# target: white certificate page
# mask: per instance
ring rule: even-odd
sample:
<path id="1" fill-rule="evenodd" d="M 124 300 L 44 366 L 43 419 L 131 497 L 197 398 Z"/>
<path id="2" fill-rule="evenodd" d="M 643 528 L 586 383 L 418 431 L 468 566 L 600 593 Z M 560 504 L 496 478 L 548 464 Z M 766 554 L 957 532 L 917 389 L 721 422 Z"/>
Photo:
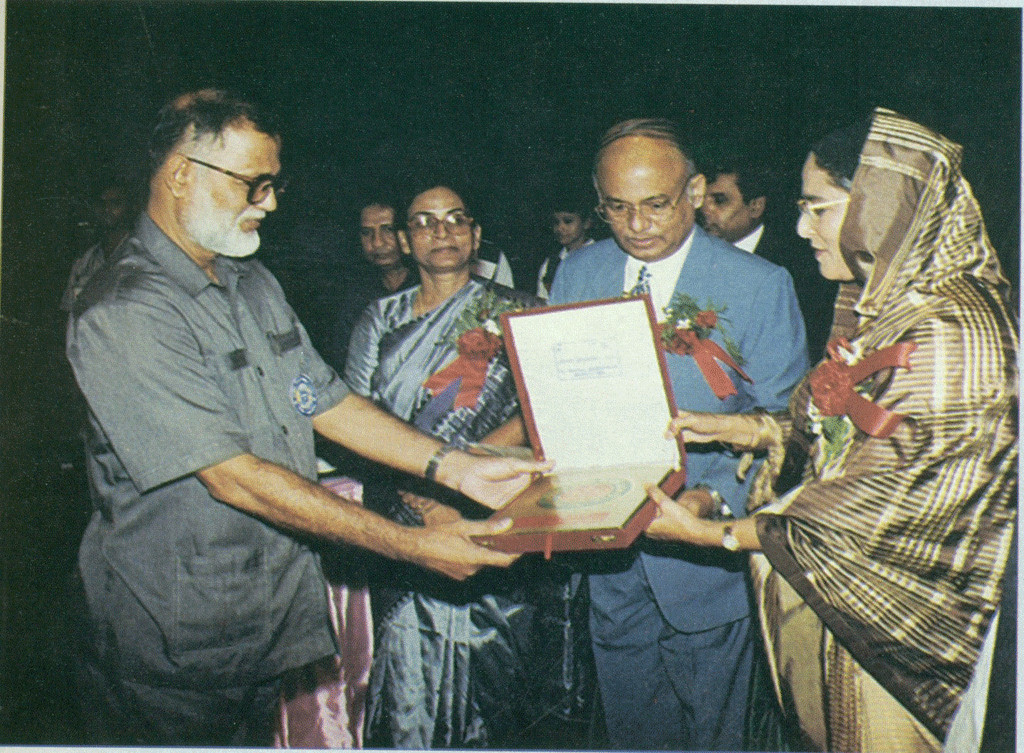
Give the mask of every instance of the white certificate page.
<path id="1" fill-rule="evenodd" d="M 645 299 L 631 298 L 569 308 L 559 308 L 508 317 L 506 335 L 518 361 L 520 378 L 529 403 L 529 410 L 546 458 L 555 460 L 559 470 L 650 463 L 679 468 L 679 452 L 677 442 L 664 436 L 671 417 L 670 401 L 662 374 L 655 333 Z"/>

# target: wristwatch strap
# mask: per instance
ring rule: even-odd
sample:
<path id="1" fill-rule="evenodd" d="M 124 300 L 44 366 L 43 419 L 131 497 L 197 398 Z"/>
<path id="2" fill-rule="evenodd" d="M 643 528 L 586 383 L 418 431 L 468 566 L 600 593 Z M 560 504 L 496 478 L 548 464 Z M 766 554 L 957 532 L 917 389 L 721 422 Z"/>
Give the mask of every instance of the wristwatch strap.
<path id="1" fill-rule="evenodd" d="M 449 453 L 457 448 L 451 444 L 444 444 L 438 448 L 429 460 L 424 471 L 424 477 L 430 481 L 436 481 L 436 476 L 441 460 Z"/>

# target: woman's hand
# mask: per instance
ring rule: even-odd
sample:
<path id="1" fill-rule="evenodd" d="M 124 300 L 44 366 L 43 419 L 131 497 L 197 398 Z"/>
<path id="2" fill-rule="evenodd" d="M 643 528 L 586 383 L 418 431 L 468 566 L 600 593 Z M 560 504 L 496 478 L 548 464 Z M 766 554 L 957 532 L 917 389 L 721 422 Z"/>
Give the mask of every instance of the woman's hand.
<path id="1" fill-rule="evenodd" d="M 744 452 L 737 469 L 737 477 L 743 481 L 753 461 L 753 451 L 767 451 L 767 456 L 753 483 L 747 509 L 754 509 L 775 498 L 773 486 L 781 470 L 785 456 L 785 449 L 781 428 L 774 418 L 764 413 L 746 414 L 721 414 L 680 411 L 670 423 L 666 436 L 682 435 L 684 442 L 701 443 L 720 442 Z"/>
<path id="2" fill-rule="evenodd" d="M 760 446 L 762 431 L 762 421 L 771 419 L 762 414 L 722 414 L 699 412 L 679 411 L 670 423 L 667 436 L 681 436 L 686 443 L 705 443 L 718 442 L 727 444 L 738 450 L 756 450 L 765 448 Z"/>
<path id="3" fill-rule="evenodd" d="M 656 485 L 650 485 L 647 489 L 648 494 L 658 507 L 658 513 L 644 533 L 650 538 L 663 541 L 671 541 L 708 546 L 720 545 L 721 536 L 720 527 L 702 518 L 710 513 L 715 502 L 704 489 L 695 489 L 684 492 L 677 501 L 670 498 Z"/>
<path id="4" fill-rule="evenodd" d="M 656 540 L 677 542 L 708 547 L 725 548 L 726 532 L 731 533 L 734 545 L 727 548 L 732 550 L 757 551 L 760 547 L 754 516 L 740 519 L 727 521 L 707 520 L 699 517 L 701 503 L 689 491 L 681 496 L 679 501 L 673 501 L 656 486 L 652 485 L 647 488 L 648 495 L 658 504 L 658 513 L 645 532 L 648 537 Z"/>
<path id="5" fill-rule="evenodd" d="M 403 490 L 398 490 L 398 495 L 407 506 L 419 514 L 425 526 L 438 525 L 455 522 L 463 518 L 457 510 L 434 499 L 419 495 Z"/>

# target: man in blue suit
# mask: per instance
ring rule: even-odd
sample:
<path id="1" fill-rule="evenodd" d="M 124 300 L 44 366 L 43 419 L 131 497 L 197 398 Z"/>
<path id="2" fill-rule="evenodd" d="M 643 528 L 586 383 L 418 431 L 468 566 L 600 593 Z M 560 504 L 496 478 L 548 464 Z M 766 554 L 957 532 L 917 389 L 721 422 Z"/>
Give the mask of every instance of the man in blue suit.
<path id="1" fill-rule="evenodd" d="M 705 193 L 705 178 L 697 172 L 670 121 L 645 119 L 622 122 L 605 133 L 595 161 L 594 180 L 600 202 L 598 212 L 609 224 L 614 237 L 581 249 L 564 260 L 553 282 L 550 303 L 557 304 L 620 296 L 625 292 L 649 292 L 660 320 L 671 318 L 699 347 L 708 350 L 708 340 L 740 356 L 732 366 L 687 354 L 695 351 L 679 346 L 665 354 L 677 407 L 689 410 L 721 412 L 781 411 L 808 366 L 804 325 L 789 272 L 705 233 L 693 223 Z M 596 560 L 590 578 L 592 637 L 610 744 L 617 748 L 644 749 L 741 750 L 757 627 L 751 620 L 745 556 L 728 552 L 723 556 L 642 538 L 628 551 Z M 753 469 L 743 482 L 737 479 L 738 455 L 721 445 L 688 447 L 686 496 L 705 505 L 726 506 L 731 515 L 741 516 Z M 666 316 L 665 308 L 681 310 L 686 297 L 703 313 L 696 317 Z"/>

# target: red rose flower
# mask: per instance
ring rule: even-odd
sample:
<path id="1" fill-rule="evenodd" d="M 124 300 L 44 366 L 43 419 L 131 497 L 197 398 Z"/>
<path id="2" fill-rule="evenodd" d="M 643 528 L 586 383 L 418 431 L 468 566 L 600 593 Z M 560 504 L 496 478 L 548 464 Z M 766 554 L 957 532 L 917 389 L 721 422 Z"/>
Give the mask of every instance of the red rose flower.
<path id="1" fill-rule="evenodd" d="M 694 319 L 696 326 L 707 329 L 711 329 L 715 327 L 717 323 L 717 313 L 713 310 L 706 310 L 698 313 Z"/>
<path id="2" fill-rule="evenodd" d="M 829 360 L 819 365 L 811 375 L 809 380 L 813 401 L 824 416 L 837 416 L 845 414 L 847 403 L 853 389 L 853 383 L 849 373 L 849 367 L 844 364 Z"/>
<path id="3" fill-rule="evenodd" d="M 502 348 L 502 339 L 480 328 L 474 328 L 464 333 L 459 337 L 457 347 L 459 355 L 472 360 L 490 361 Z"/>

